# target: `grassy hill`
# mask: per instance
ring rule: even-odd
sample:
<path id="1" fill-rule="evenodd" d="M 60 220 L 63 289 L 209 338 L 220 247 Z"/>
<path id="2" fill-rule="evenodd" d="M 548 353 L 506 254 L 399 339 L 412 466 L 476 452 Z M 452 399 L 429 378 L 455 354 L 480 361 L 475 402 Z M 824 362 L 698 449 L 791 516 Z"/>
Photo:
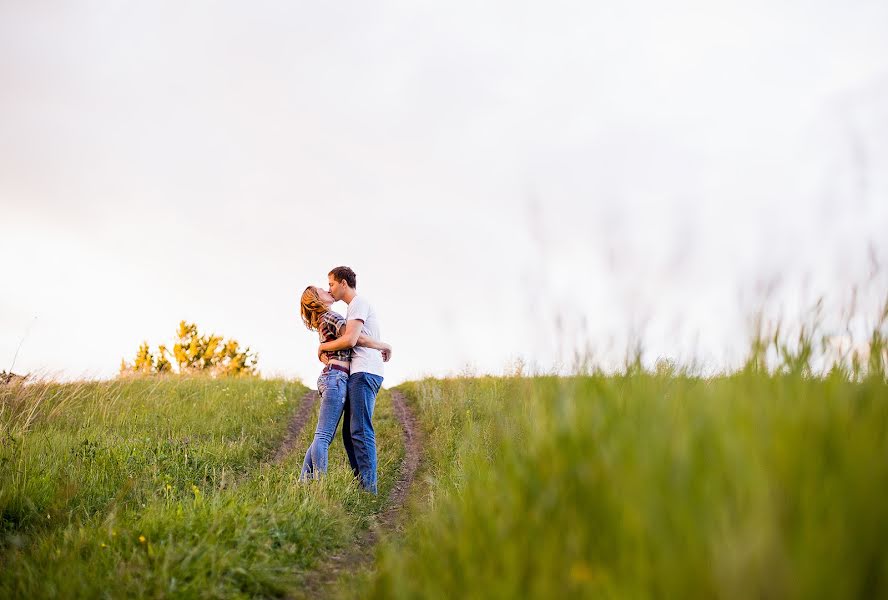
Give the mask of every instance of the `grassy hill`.
<path id="1" fill-rule="evenodd" d="M 888 590 L 888 387 L 882 379 L 852 384 L 840 378 L 810 380 L 792 376 L 740 375 L 710 379 L 640 374 L 610 377 L 427 380 L 403 385 L 424 425 L 428 439 L 423 492 L 415 494 L 409 528 L 383 546 L 377 571 L 352 588 L 376 598 L 658 597 L 681 598 L 809 598 L 886 597 Z"/>
<path id="2" fill-rule="evenodd" d="M 571 377 L 488 377 L 419 381 L 400 385 L 421 425 L 425 439 L 421 464 L 400 529 L 384 536 L 371 569 L 354 573 L 329 592 L 348 597 L 409 598 L 495 597 L 884 597 L 888 592 L 888 389 L 883 377 L 855 383 L 838 374 L 824 379 L 749 373 L 709 379 L 634 371 L 629 375 Z M 337 439 L 331 450 L 331 473 L 322 482 L 300 483 L 296 479 L 315 421 L 304 429 L 293 453 L 278 465 L 270 460 L 305 389 L 286 381 L 171 379 L 0 387 L 0 563 L 0 597 L 265 597 L 305 595 L 305 577 L 372 523 L 393 481 L 403 452 L 388 393 L 381 395 L 375 419 L 380 448 L 381 499 L 358 492 Z"/>
<path id="3" fill-rule="evenodd" d="M 303 573 L 332 549 L 344 545 L 378 508 L 379 501 L 357 490 L 339 443 L 331 450 L 331 475 L 322 481 L 300 483 L 297 476 L 317 418 L 305 428 L 294 452 L 278 465 L 269 461 L 305 388 L 285 381 L 184 379 L 171 378 L 60 385 L 44 384 L 0 388 L 2 443 L 0 454 L 0 597 L 231 597 L 279 595 L 298 588 Z M 377 423 L 380 439 L 391 450 L 381 468 L 381 484 L 384 491 L 398 458 L 399 438 L 383 397 Z"/>

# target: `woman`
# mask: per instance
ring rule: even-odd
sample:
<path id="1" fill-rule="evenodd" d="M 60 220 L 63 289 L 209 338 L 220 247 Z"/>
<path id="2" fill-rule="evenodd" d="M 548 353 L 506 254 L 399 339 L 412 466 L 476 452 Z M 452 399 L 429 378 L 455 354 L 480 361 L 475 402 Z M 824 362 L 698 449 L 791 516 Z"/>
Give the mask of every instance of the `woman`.
<path id="1" fill-rule="evenodd" d="M 328 450 L 344 408 L 351 357 L 351 348 L 330 352 L 325 352 L 323 358 L 326 364 L 317 382 L 321 403 L 318 423 L 313 441 L 306 453 L 300 478 L 305 479 L 326 473 L 328 465 Z M 330 309 L 335 300 L 328 291 L 314 286 L 308 286 L 301 296 L 301 317 L 307 328 L 318 332 L 321 343 L 337 339 L 345 332 L 346 321 L 342 316 Z M 382 351 L 385 358 L 392 349 L 389 345 L 361 335 L 358 340 L 357 345 L 373 348 Z"/>

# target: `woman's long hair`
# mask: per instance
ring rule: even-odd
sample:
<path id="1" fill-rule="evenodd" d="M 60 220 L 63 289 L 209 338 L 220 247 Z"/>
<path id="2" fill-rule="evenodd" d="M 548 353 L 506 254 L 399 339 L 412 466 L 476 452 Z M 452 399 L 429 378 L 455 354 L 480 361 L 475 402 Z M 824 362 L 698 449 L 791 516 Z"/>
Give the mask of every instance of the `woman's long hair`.
<path id="1" fill-rule="evenodd" d="M 301 316 L 304 323 L 309 330 L 317 331 L 320 325 L 321 319 L 328 309 L 321 301 L 317 292 L 317 288 L 313 286 L 308 286 L 303 293 L 301 297 Z"/>

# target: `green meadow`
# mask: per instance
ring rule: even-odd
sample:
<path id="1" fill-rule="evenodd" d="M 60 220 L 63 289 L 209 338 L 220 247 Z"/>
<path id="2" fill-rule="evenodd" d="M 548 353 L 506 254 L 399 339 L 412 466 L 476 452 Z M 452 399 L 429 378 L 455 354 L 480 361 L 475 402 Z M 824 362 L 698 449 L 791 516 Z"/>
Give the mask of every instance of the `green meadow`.
<path id="1" fill-rule="evenodd" d="M 888 596 L 888 387 L 882 379 L 853 384 L 839 377 L 815 381 L 798 376 L 746 374 L 709 379 L 638 373 L 624 376 L 453 379 L 413 382 L 403 386 L 422 422 L 427 437 L 425 469 L 411 503 L 406 531 L 381 545 L 376 570 L 361 577 L 350 589 L 375 598 L 552 598 L 561 597 L 618 598 L 871 598 Z"/>
<path id="2" fill-rule="evenodd" d="M 239 598 L 280 596 L 299 589 L 305 572 L 368 526 L 381 501 L 357 490 L 340 443 L 332 448 L 330 476 L 320 481 L 298 482 L 303 455 L 314 432 L 315 416 L 304 429 L 291 454 L 278 465 L 269 460 L 306 388 L 296 383 L 255 379 L 170 378 L 125 380 L 105 383 L 43 384 L 1 387 L 3 439 L 0 454 L 0 597 L 36 598 L 137 597 Z M 385 396 L 381 397 L 376 421 L 378 438 L 390 451 L 380 459 L 382 493 L 386 493 L 401 454 L 400 437 Z"/>
<path id="3" fill-rule="evenodd" d="M 547 598 L 564 596 L 598 598 L 871 598 L 888 596 L 888 390 L 884 376 L 853 380 L 837 370 L 826 376 L 748 371 L 708 378 L 667 370 L 656 373 L 631 368 L 624 373 L 560 377 L 488 377 L 429 379 L 399 385 L 422 430 L 421 463 L 397 527 L 385 532 L 366 563 L 348 572 L 322 595 L 365 598 Z M 286 380 L 167 378 L 72 384 L 33 384 L 0 387 L 2 442 L 0 449 L 0 597 L 153 597 L 220 598 L 307 596 L 307 579 L 375 523 L 396 478 L 404 450 L 388 392 L 381 394 L 375 419 L 380 449 L 381 492 L 378 499 L 358 491 L 337 438 L 331 449 L 331 472 L 322 481 L 298 482 L 298 472 L 316 421 L 309 420 L 291 454 L 278 465 L 270 461 L 306 388 Z"/>

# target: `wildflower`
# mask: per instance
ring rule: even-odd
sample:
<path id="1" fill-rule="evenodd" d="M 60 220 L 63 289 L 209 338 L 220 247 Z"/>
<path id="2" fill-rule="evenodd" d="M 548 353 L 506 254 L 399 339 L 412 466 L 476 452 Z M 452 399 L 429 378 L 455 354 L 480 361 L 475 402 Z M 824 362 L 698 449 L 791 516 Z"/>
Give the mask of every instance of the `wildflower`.
<path id="1" fill-rule="evenodd" d="M 101 548 L 105 548 L 108 546 L 104 543 L 101 543 L 100 546 Z"/>
<path id="2" fill-rule="evenodd" d="M 146 539 L 144 535 L 140 535 L 138 539 L 140 543 L 143 543 L 143 545 L 146 541 Z"/>

